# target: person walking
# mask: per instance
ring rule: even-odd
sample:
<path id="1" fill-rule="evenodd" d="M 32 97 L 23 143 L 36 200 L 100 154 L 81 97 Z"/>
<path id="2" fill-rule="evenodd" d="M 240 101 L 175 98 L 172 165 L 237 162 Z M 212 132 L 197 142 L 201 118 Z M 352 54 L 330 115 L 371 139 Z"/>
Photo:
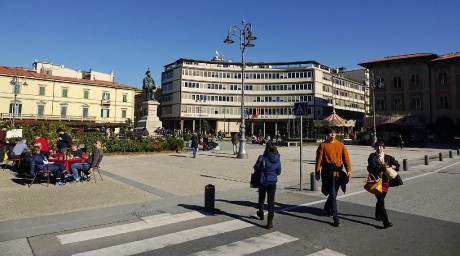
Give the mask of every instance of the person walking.
<path id="1" fill-rule="evenodd" d="M 268 142 L 265 149 L 264 154 L 260 156 L 254 166 L 254 168 L 260 169 L 265 168 L 266 172 L 267 183 L 259 185 L 258 210 L 256 214 L 261 219 L 259 220 L 264 220 L 264 208 L 265 198 L 267 194 L 268 214 L 268 219 L 267 223 L 266 228 L 269 229 L 273 228 L 273 223 L 275 203 L 275 196 L 276 190 L 277 178 L 281 173 L 281 168 L 280 155 L 276 146 L 274 142 Z"/>
<path id="2" fill-rule="evenodd" d="M 238 133 L 234 133 L 231 140 L 233 148 L 233 152 L 234 154 L 238 154 L 238 150 L 239 138 Z"/>
<path id="3" fill-rule="evenodd" d="M 402 137 L 401 134 L 398 134 L 398 139 L 399 145 L 398 145 L 402 150 L 403 148 L 404 142 Z"/>
<path id="4" fill-rule="evenodd" d="M 389 189 L 389 181 L 387 177 L 383 174 L 387 168 L 391 168 L 398 171 L 400 166 L 397 160 L 392 156 L 384 153 L 385 149 L 385 145 L 383 141 L 377 141 L 374 146 L 375 152 L 370 154 L 368 158 L 368 164 L 367 168 L 368 172 L 376 177 L 382 178 L 382 193 L 378 195 L 375 195 L 377 200 L 375 212 L 375 221 L 383 221 L 383 228 L 385 229 L 394 225 L 389 221 L 387 213 L 385 207 L 385 198 L 387 193 Z"/>
<path id="5" fill-rule="evenodd" d="M 340 225 L 337 208 L 336 197 L 340 186 L 345 193 L 345 187 L 352 175 L 351 174 L 352 171 L 351 164 L 347 150 L 342 142 L 336 140 L 336 133 L 334 129 L 330 128 L 325 128 L 326 140 L 319 145 L 316 152 L 315 177 L 318 181 L 322 180 L 322 193 L 328 197 L 324 207 L 324 210 L 327 216 L 333 216 L 333 227 L 339 227 Z M 347 172 L 346 174 L 343 170 L 344 166 Z"/>
<path id="6" fill-rule="evenodd" d="M 193 158 L 196 158 L 196 154 L 198 146 L 199 141 L 198 136 L 196 132 L 194 132 L 191 139 L 191 145 L 193 154 Z"/>
<path id="7" fill-rule="evenodd" d="M 3 163 L 4 160 L 5 152 L 7 144 L 8 144 L 6 139 L 7 131 L 7 126 L 2 125 L 0 129 L 0 156 Z"/>

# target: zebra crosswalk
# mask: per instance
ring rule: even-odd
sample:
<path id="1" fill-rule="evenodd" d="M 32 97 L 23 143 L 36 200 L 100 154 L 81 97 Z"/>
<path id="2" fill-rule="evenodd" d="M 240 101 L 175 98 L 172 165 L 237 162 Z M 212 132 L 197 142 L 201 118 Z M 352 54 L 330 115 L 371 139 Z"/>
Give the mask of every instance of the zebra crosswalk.
<path id="1" fill-rule="evenodd" d="M 143 238 L 133 241 L 123 242 L 123 239 L 114 239 L 114 244 L 108 245 L 104 243 L 100 246 L 86 249 L 83 245 L 79 247 L 78 251 L 74 251 L 70 250 L 70 255 L 79 256 L 96 256 L 135 255 L 139 254 L 152 255 L 162 255 L 163 250 L 171 249 L 189 242 L 193 243 L 199 240 L 208 239 L 214 240 L 219 242 L 206 243 L 193 251 L 186 251 L 185 254 L 179 253 L 178 255 L 204 256 L 221 255 L 249 255 L 299 241 L 299 238 L 293 236 L 279 231 L 265 232 L 247 237 L 239 238 L 239 235 L 230 235 L 228 234 L 256 227 L 254 223 L 241 219 L 230 219 L 211 224 L 206 221 L 201 222 L 206 224 L 196 227 L 192 227 L 184 230 L 176 231 L 151 237 Z M 55 235 L 62 247 L 71 246 L 75 246 L 80 244 L 84 245 L 86 241 L 96 241 L 99 239 L 109 239 L 118 235 L 127 235 L 152 229 L 164 227 L 168 225 L 181 223 L 211 217 L 206 212 L 194 211 L 175 215 L 169 214 L 163 214 L 141 218 L 141 221 L 107 227 L 79 231 L 63 234 Z M 303 254 L 309 256 L 343 256 L 345 255 L 326 248 L 311 254 Z M 222 242 L 220 238 L 225 235 L 232 238 L 230 242 Z M 248 232 L 247 233 L 254 234 L 254 232 Z"/>

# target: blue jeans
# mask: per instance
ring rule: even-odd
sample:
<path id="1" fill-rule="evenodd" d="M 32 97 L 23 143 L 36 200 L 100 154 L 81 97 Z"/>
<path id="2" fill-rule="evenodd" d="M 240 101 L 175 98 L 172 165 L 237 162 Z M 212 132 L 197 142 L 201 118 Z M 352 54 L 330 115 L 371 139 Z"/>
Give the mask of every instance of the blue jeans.
<path id="1" fill-rule="evenodd" d="M 85 162 L 83 163 L 75 163 L 71 165 L 71 168 L 73 176 L 75 180 L 79 178 L 78 171 L 78 170 L 82 170 L 85 171 L 89 170 L 89 164 Z"/>
<path id="2" fill-rule="evenodd" d="M 46 170 L 52 171 L 56 178 L 56 182 L 57 181 L 61 180 L 61 172 L 64 172 L 66 170 L 63 164 L 61 163 L 55 163 L 53 164 L 49 164 L 44 167 L 45 171 Z M 31 174 L 34 175 L 36 174 Z"/>
<path id="3" fill-rule="evenodd" d="M 324 209 L 332 214 L 334 221 L 338 221 L 339 220 L 338 216 L 337 205 L 336 199 L 338 191 L 340 186 L 335 177 L 333 177 L 332 180 L 332 185 L 330 189 L 329 193 Z"/>
<path id="4" fill-rule="evenodd" d="M 196 157 L 197 147 L 192 147 L 193 153 L 193 157 Z"/>

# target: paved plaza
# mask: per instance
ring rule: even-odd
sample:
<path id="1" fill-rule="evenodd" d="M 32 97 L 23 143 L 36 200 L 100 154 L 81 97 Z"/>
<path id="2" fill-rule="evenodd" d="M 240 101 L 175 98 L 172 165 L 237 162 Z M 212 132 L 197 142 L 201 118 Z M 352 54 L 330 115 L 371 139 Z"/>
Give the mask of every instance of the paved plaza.
<path id="1" fill-rule="evenodd" d="M 72 184 L 67 184 L 63 187 L 48 186 L 44 183 L 36 183 L 29 189 L 26 184 L 29 180 L 18 178 L 11 170 L 0 171 L 0 241 L 4 241 L 54 232 L 111 223 L 169 212 L 180 211 L 178 205 L 186 205 L 200 209 L 204 204 L 204 191 L 207 184 L 215 185 L 217 209 L 221 201 L 245 198 L 257 198 L 256 190 L 249 187 L 249 180 L 252 167 L 258 156 L 263 153 L 264 147 L 260 145 L 247 144 L 248 159 L 236 159 L 229 142 L 222 142 L 220 151 L 199 151 L 197 157 L 193 159 L 190 151 L 151 154 L 107 155 L 101 164 L 103 180 Z M 279 179 L 278 192 L 279 198 L 299 193 L 314 196 L 322 197 L 320 191 L 310 191 L 310 173 L 314 171 L 314 159 L 317 146 L 302 146 L 302 190 L 299 189 L 300 177 L 300 147 L 280 147 L 282 166 L 282 173 Z M 409 148 L 399 149 L 387 146 L 386 153 L 395 156 L 401 165 L 401 177 L 406 178 L 417 175 L 426 170 L 438 167 L 459 159 L 456 148 L 443 147 Z M 353 168 L 353 177 L 347 188 L 347 193 L 363 190 L 363 181 L 367 174 L 367 157 L 372 151 L 370 146 L 347 145 Z M 407 159 L 408 171 L 402 171 L 403 159 Z M 424 155 L 430 156 L 430 165 L 424 165 Z M 439 153 L 443 154 L 443 162 L 439 161 Z M 451 150 L 453 158 L 449 158 L 449 150 Z"/>

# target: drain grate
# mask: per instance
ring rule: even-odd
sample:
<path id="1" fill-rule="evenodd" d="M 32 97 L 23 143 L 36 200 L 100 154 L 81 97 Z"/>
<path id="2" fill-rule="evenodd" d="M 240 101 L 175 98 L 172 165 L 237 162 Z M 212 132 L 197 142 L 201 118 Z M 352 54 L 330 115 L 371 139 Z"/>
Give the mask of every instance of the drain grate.
<path id="1" fill-rule="evenodd" d="M 128 213 L 131 215 L 139 218 L 144 217 L 156 215 L 161 214 L 163 214 L 167 212 L 161 210 L 155 209 L 150 209 L 152 210 L 146 209 L 141 209 L 143 210 L 138 210 L 130 212 Z"/>

